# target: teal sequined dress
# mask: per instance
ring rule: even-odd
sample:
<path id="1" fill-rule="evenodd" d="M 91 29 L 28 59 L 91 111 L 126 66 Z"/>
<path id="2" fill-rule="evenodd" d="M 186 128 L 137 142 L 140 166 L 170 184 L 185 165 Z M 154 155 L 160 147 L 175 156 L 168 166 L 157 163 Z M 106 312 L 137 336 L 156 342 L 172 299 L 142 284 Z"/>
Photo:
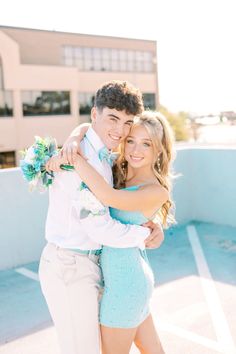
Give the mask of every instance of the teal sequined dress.
<path id="1" fill-rule="evenodd" d="M 146 319 L 150 312 L 149 307 L 150 300 L 154 286 L 154 277 L 151 269 L 149 265 L 145 250 L 143 251 L 136 247 L 130 248 L 115 248 L 104 246 L 102 252 L 100 260 L 104 279 L 104 291 L 100 305 L 100 323 L 105 326 L 115 328 L 133 328 L 138 326 Z M 125 224 L 135 224 L 140 225 L 148 221 L 141 212 L 133 212 L 118 210 L 120 209 L 110 208 L 110 213 L 113 218 L 118 220 Z M 133 186 L 125 188 L 131 190 L 136 190 L 140 186 Z"/>

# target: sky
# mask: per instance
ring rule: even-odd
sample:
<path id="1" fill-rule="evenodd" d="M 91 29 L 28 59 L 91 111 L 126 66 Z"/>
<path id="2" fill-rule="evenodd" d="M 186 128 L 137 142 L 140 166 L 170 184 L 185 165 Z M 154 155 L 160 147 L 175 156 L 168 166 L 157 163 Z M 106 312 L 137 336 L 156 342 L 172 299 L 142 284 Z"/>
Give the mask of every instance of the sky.
<path id="1" fill-rule="evenodd" d="M 161 104 L 165 106 L 172 111 L 183 111 L 203 113 L 216 113 L 223 110 L 236 110 L 236 33 L 235 16 L 236 0 L 147 0 L 143 1 L 127 0 L 112 1 L 108 0 L 65 0 L 42 0 L 38 1 L 28 0 L 10 0 L 1 2 L 0 25 L 80 33 L 157 40 L 158 79 Z"/>

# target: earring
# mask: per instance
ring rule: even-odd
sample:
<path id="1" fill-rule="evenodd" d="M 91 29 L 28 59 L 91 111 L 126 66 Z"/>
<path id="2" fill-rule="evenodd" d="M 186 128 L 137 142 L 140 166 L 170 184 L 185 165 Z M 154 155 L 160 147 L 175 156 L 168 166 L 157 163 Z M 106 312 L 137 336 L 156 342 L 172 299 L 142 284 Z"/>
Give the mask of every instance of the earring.
<path id="1" fill-rule="evenodd" d="M 121 163 L 121 168 L 124 175 L 125 175 L 126 171 L 126 163 L 127 163 L 125 159 L 123 159 L 123 161 Z"/>
<path id="2" fill-rule="evenodd" d="M 160 161 L 160 157 L 158 157 L 157 162 L 157 168 L 159 175 L 161 172 L 161 166 Z"/>

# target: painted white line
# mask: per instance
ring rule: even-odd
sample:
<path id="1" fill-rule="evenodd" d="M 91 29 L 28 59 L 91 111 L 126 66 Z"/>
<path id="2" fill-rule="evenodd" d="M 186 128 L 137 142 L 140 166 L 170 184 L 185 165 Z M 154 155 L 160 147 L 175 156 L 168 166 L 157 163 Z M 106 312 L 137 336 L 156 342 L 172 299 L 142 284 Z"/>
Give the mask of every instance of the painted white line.
<path id="1" fill-rule="evenodd" d="M 221 348 L 224 348 L 224 354 L 235 354 L 236 350 L 234 344 L 227 321 L 221 305 L 221 303 L 217 292 L 209 269 L 200 243 L 196 229 L 192 224 L 187 227 L 188 236 L 192 249 L 195 259 L 199 274 L 202 287 L 209 310 L 215 330 L 218 341 Z"/>
<path id="2" fill-rule="evenodd" d="M 16 272 L 21 274 L 36 281 L 40 281 L 39 280 L 38 274 L 23 267 L 15 269 Z"/>
<path id="3" fill-rule="evenodd" d="M 206 348 L 216 351 L 220 353 L 224 353 L 224 349 L 220 347 L 219 343 L 210 339 L 201 336 L 187 330 L 181 328 L 174 325 L 169 324 L 159 319 L 156 322 L 154 318 L 156 327 L 161 330 L 168 332 L 184 339 L 187 340 L 191 341 L 195 343 L 203 346 Z"/>

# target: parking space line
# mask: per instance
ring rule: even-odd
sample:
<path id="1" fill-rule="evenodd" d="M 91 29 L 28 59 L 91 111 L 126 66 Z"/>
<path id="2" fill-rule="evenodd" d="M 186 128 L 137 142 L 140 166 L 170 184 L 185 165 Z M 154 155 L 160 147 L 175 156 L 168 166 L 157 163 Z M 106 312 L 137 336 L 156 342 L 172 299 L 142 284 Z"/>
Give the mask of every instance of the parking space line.
<path id="1" fill-rule="evenodd" d="M 21 274 L 27 277 L 36 281 L 40 281 L 39 280 L 38 274 L 34 272 L 27 269 L 27 268 L 22 267 L 20 268 L 16 268 L 15 270 L 16 272 Z"/>
<path id="2" fill-rule="evenodd" d="M 219 297 L 212 277 L 205 257 L 202 249 L 196 229 L 194 225 L 188 225 L 187 228 L 188 236 L 192 249 L 197 267 L 200 277 L 202 287 L 209 310 L 212 320 L 213 324 L 220 347 L 224 349 L 224 354 L 235 354 L 236 350 L 225 315 L 223 311 Z"/>
<path id="3" fill-rule="evenodd" d="M 201 345 L 206 348 L 216 351 L 220 353 L 224 353 L 224 349 L 220 347 L 219 343 L 215 341 L 199 335 L 190 331 L 184 329 L 168 323 L 159 319 L 155 321 L 156 327 L 166 332 L 168 332 L 186 340 L 192 341 L 194 343 Z"/>

